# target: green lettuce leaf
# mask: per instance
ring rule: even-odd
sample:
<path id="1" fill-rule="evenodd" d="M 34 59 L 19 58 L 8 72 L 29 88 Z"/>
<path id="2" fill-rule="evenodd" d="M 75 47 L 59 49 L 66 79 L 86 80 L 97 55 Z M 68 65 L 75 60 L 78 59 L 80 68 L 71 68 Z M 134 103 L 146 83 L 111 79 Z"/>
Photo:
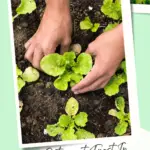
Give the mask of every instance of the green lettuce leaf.
<path id="1" fill-rule="evenodd" d="M 51 76 L 54 76 L 55 77 L 63 74 L 65 70 L 65 60 L 63 56 L 56 53 L 52 54 L 50 54 L 42 58 L 41 62 L 40 63 L 41 69 L 47 74 Z"/>
<path id="2" fill-rule="evenodd" d="M 116 108 L 122 112 L 124 112 L 125 106 L 125 102 L 124 98 L 120 96 L 121 97 L 117 97 L 115 100 L 115 104 Z"/>
<path id="3" fill-rule="evenodd" d="M 112 77 L 108 83 L 104 88 L 105 94 L 109 96 L 111 96 L 115 95 L 119 92 L 119 88 L 121 84 L 125 83 L 127 80 L 126 74 L 124 73 L 120 73 L 122 74 L 115 75 Z"/>
<path id="4" fill-rule="evenodd" d="M 23 79 L 19 77 L 17 78 L 18 88 L 18 94 L 25 85 L 26 84 L 25 81 L 21 80 Z"/>
<path id="5" fill-rule="evenodd" d="M 124 120 L 124 118 L 125 114 L 123 112 L 119 111 L 119 112 L 114 109 L 109 110 L 109 113 L 108 114 L 114 117 L 116 117 L 120 120 Z"/>
<path id="6" fill-rule="evenodd" d="M 70 126 L 68 127 L 73 129 L 75 126 L 75 124 L 74 119 L 72 119 L 69 125 Z"/>
<path id="7" fill-rule="evenodd" d="M 115 19 L 113 20 L 117 20 L 121 19 L 121 1 L 119 0 L 115 0 L 115 2 L 112 1 L 114 0 L 104 0 L 103 5 L 101 8 L 101 10 L 104 14 L 110 18 Z"/>
<path id="8" fill-rule="evenodd" d="M 64 127 L 68 127 L 68 126 L 71 122 L 71 117 L 66 115 L 61 115 L 59 119 L 59 123 L 58 121 L 59 125 L 59 126 Z"/>
<path id="9" fill-rule="evenodd" d="M 117 81 L 115 81 L 119 84 L 118 85 L 124 84 L 123 83 L 127 82 L 127 77 L 125 73 L 124 72 L 122 73 L 117 75 Z"/>
<path id="10" fill-rule="evenodd" d="M 17 77 L 20 76 L 22 76 L 22 73 L 21 68 L 20 70 L 16 64 L 16 71 Z"/>
<path id="11" fill-rule="evenodd" d="M 74 66 L 75 64 L 75 59 L 76 57 L 75 52 L 65 52 L 63 56 L 65 58 L 66 62 L 66 64 L 70 67 Z"/>
<path id="12" fill-rule="evenodd" d="M 76 133 L 75 133 L 77 137 L 77 139 L 90 139 L 95 138 L 95 135 L 94 134 L 87 131 L 83 129 L 78 129 Z"/>
<path id="13" fill-rule="evenodd" d="M 123 119 L 124 121 L 125 113 L 121 111 L 119 111 L 118 113 L 117 111 L 117 116 L 116 117 L 120 120 L 122 121 Z"/>
<path id="14" fill-rule="evenodd" d="M 28 67 L 28 69 L 27 67 L 22 75 L 23 80 L 27 82 L 34 82 L 38 80 L 40 75 L 38 71 L 34 68 L 32 67 Z"/>
<path id="15" fill-rule="evenodd" d="M 101 23 L 94 23 L 94 25 L 91 30 L 93 32 L 97 32 L 98 28 L 99 30 L 100 24 Z"/>
<path id="16" fill-rule="evenodd" d="M 57 78 L 54 82 L 54 84 L 55 88 L 56 88 L 62 91 L 66 91 L 68 88 L 68 83 L 70 80 L 70 73 L 69 72 L 65 72 L 65 73 Z"/>
<path id="17" fill-rule="evenodd" d="M 117 113 L 119 113 L 114 109 L 110 109 L 112 110 L 109 110 L 108 114 L 112 116 L 117 117 Z"/>
<path id="18" fill-rule="evenodd" d="M 84 20 L 80 22 L 80 29 L 83 30 L 87 30 L 92 29 L 93 25 L 93 23 L 91 21 L 89 17 L 85 17 L 85 19 Z"/>
<path id="19" fill-rule="evenodd" d="M 57 125 L 47 125 L 46 130 L 49 136 L 55 137 L 55 136 L 59 134 L 63 134 L 64 130 L 62 127 L 58 127 Z"/>
<path id="20" fill-rule="evenodd" d="M 66 113 L 70 116 L 72 116 L 76 115 L 79 109 L 79 104 L 77 100 L 74 98 L 72 97 L 67 101 L 65 109 Z"/>
<path id="21" fill-rule="evenodd" d="M 71 128 L 68 128 L 68 129 L 64 131 L 61 137 L 62 141 L 71 140 L 76 140 L 77 138 L 77 136 L 75 134 L 75 130 Z"/>
<path id="22" fill-rule="evenodd" d="M 115 74 L 104 88 L 105 94 L 109 96 L 111 96 L 117 94 L 119 91 L 119 86 L 117 81 L 117 77 Z"/>
<path id="23" fill-rule="evenodd" d="M 72 68 L 75 73 L 78 74 L 85 75 L 91 70 L 92 66 L 92 59 L 91 55 L 90 55 L 86 53 L 83 53 L 78 56 L 76 65 Z"/>
<path id="24" fill-rule="evenodd" d="M 19 14 L 25 14 L 29 13 L 29 14 L 33 12 L 36 8 L 36 5 L 35 0 L 21 0 L 21 4 L 19 6 L 16 10 L 17 14 L 21 15 Z"/>
<path id="25" fill-rule="evenodd" d="M 72 73 L 70 77 L 71 81 L 70 82 L 70 86 L 72 87 L 76 84 L 80 82 L 83 78 L 83 76 L 79 74 Z"/>
<path id="26" fill-rule="evenodd" d="M 121 65 L 120 66 L 120 67 L 124 72 L 126 75 L 126 61 L 122 61 Z"/>
<path id="27" fill-rule="evenodd" d="M 85 127 L 87 122 L 88 122 L 88 117 L 87 113 L 83 112 L 81 112 L 75 116 L 75 121 L 76 125 L 81 127 Z"/>
<path id="28" fill-rule="evenodd" d="M 111 30 L 115 28 L 118 24 L 119 23 L 110 24 L 112 23 L 108 24 L 106 28 L 105 27 L 104 32 L 110 31 Z"/>
<path id="29" fill-rule="evenodd" d="M 126 133 L 128 127 L 128 123 L 126 122 L 119 122 L 117 126 L 115 128 L 115 132 L 116 134 L 121 136 L 122 135 Z"/>

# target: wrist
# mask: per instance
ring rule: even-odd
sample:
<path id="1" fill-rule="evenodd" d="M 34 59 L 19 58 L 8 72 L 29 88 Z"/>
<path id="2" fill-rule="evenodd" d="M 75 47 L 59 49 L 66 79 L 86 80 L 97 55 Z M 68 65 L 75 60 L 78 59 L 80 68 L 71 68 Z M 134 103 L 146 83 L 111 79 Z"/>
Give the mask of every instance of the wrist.
<path id="1" fill-rule="evenodd" d="M 124 38 L 123 31 L 123 27 L 122 23 L 118 25 L 114 30 L 115 34 L 113 35 L 116 35 L 117 40 L 120 44 L 120 45 L 124 50 Z"/>
<path id="2" fill-rule="evenodd" d="M 46 3 L 47 7 L 48 7 L 53 10 L 56 11 L 70 11 L 70 9 L 69 4 L 70 0 L 46 0 Z"/>

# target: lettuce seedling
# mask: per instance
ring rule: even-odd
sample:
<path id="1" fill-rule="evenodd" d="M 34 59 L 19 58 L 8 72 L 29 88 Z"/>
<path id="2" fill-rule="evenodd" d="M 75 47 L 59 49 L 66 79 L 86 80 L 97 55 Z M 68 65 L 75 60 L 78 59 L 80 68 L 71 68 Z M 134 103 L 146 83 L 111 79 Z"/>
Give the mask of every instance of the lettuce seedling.
<path id="1" fill-rule="evenodd" d="M 58 77 L 54 82 L 55 89 L 56 88 L 60 90 L 65 91 L 68 89 L 69 84 L 69 82 L 71 87 L 78 83 L 82 80 L 84 75 L 85 75 L 91 70 L 92 66 L 92 58 L 89 54 L 85 53 L 82 53 L 76 58 L 75 52 L 67 52 L 62 55 L 60 55 L 56 53 L 50 54 L 42 58 L 41 62 L 40 63 L 41 69 L 47 74 L 54 77 Z"/>
<path id="2" fill-rule="evenodd" d="M 23 87 L 24 87 L 26 83 L 22 78 L 22 72 L 18 67 L 16 64 L 16 70 L 17 78 L 18 90 L 18 94 L 20 92 Z"/>
<path id="3" fill-rule="evenodd" d="M 17 79 L 18 87 L 18 92 L 19 94 L 21 90 L 26 84 L 26 82 L 33 82 L 38 80 L 39 78 L 39 72 L 35 69 L 31 67 L 26 68 L 24 72 L 21 71 L 18 67 L 17 65 L 16 68 Z"/>
<path id="4" fill-rule="evenodd" d="M 77 100 L 72 97 L 67 101 L 67 103 L 65 109 L 67 115 L 65 114 L 61 115 L 57 123 L 52 125 L 47 125 L 46 130 L 49 136 L 56 137 L 54 136 L 60 135 L 62 141 L 68 140 L 85 139 L 95 138 L 95 136 L 94 134 L 89 132 L 82 128 L 83 127 L 85 127 L 87 122 L 88 122 L 88 117 L 87 113 L 83 112 L 77 113 L 79 109 L 79 104 Z"/>
<path id="5" fill-rule="evenodd" d="M 120 121 L 119 122 L 115 128 L 115 133 L 118 135 L 122 135 L 126 133 L 127 129 L 130 124 L 130 115 L 129 113 L 125 113 L 124 108 L 125 110 L 125 101 L 123 97 L 117 97 L 115 100 L 115 105 L 117 109 L 118 110 L 114 109 L 109 110 L 109 115 L 116 117 L 118 117 L 116 118 Z"/>
<path id="6" fill-rule="evenodd" d="M 85 17 L 85 19 L 84 20 L 80 22 L 80 29 L 83 30 L 91 30 L 93 32 L 97 32 L 98 28 L 100 27 L 100 23 L 95 23 L 93 24 L 90 19 L 89 17 Z"/>
<path id="7" fill-rule="evenodd" d="M 22 75 L 23 80 L 27 82 L 34 82 L 38 80 L 40 75 L 38 71 L 32 67 L 28 67 L 28 69 L 27 67 Z"/>
<path id="8" fill-rule="evenodd" d="M 108 83 L 104 88 L 104 91 L 106 95 L 110 96 L 117 95 L 115 94 L 119 93 L 119 89 L 120 85 L 127 82 L 126 70 L 125 61 L 123 61 L 120 66 L 120 69 L 124 72 L 117 74 L 116 74 L 112 77 Z"/>
<path id="9" fill-rule="evenodd" d="M 21 4 L 17 7 L 16 12 L 17 13 L 13 18 L 13 22 L 14 20 L 14 19 L 18 17 L 19 15 L 23 15 L 29 13 L 29 14 L 33 12 L 36 8 L 36 4 L 35 0 L 21 0 Z"/>
<path id="10" fill-rule="evenodd" d="M 110 31 L 111 30 L 115 28 L 118 24 L 119 23 L 115 23 L 111 24 L 112 23 L 108 24 L 106 28 L 105 27 L 104 32 Z"/>
<path id="11" fill-rule="evenodd" d="M 122 16 L 121 11 L 121 0 L 114 0 L 116 1 L 112 0 L 104 0 L 103 5 L 101 8 L 101 10 L 104 14 L 110 18 L 114 19 L 115 20 L 120 20 Z"/>

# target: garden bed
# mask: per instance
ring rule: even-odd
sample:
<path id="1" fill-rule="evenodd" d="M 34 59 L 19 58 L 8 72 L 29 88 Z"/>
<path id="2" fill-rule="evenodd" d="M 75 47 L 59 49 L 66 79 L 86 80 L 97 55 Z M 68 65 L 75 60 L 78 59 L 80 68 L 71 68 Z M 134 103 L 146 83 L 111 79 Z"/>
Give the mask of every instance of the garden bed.
<path id="1" fill-rule="evenodd" d="M 77 99 L 80 105 L 80 111 L 85 111 L 89 116 L 89 120 L 86 129 L 91 132 L 95 134 L 96 137 L 107 137 L 118 136 L 114 133 L 114 129 L 118 121 L 113 117 L 108 115 L 108 111 L 113 108 L 115 108 L 115 98 L 121 95 L 125 98 L 126 102 L 126 108 L 129 112 L 127 84 L 123 84 L 120 88 L 120 92 L 115 96 L 110 97 L 105 94 L 103 89 L 93 92 L 91 92 L 79 95 L 74 95 L 70 89 L 64 92 L 57 90 L 53 85 L 54 78 L 40 72 L 40 78 L 37 82 L 33 83 L 28 83 L 22 90 L 19 95 L 20 99 L 23 101 L 24 105 L 23 109 L 21 113 L 21 119 L 22 139 L 24 144 L 27 143 L 48 142 L 53 141 L 60 141 L 59 137 L 52 137 L 43 134 L 47 124 L 51 124 L 56 123 L 60 115 L 65 113 L 65 104 L 70 97 L 73 97 Z M 89 43 L 94 40 L 97 36 L 101 34 L 108 23 L 113 23 L 113 20 L 108 18 L 100 12 L 100 7 L 102 6 L 103 0 L 71 0 L 70 4 L 73 23 L 73 28 L 72 43 L 81 43 L 83 51 L 85 51 Z M 37 3 L 37 9 L 33 13 L 29 15 L 21 16 L 14 21 L 14 38 L 15 42 L 16 62 L 19 68 L 24 71 L 28 66 L 32 65 L 27 61 L 24 58 L 25 51 L 24 44 L 36 31 L 40 22 L 45 6 L 44 0 L 39 0 Z M 81 31 L 79 25 L 80 21 L 84 19 L 88 14 L 93 22 L 97 22 L 101 23 L 101 28 L 95 33 L 88 31 Z M 14 12 L 18 4 L 12 0 L 12 8 Z M 130 132 L 130 128 L 127 133 L 129 136 Z M 92 10 L 89 10 L 89 6 L 93 8 Z"/>

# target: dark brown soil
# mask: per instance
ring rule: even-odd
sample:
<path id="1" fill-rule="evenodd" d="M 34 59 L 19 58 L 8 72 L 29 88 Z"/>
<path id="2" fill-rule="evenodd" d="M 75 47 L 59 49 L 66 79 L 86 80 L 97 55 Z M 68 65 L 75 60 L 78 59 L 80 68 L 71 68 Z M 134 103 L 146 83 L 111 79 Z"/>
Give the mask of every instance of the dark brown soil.
<path id="1" fill-rule="evenodd" d="M 20 99 L 23 100 L 24 107 L 21 113 L 21 117 L 22 137 L 23 143 L 32 143 L 52 141 L 56 141 L 60 140 L 59 137 L 52 138 L 47 135 L 44 135 L 44 130 L 47 124 L 51 124 L 57 122 L 59 116 L 64 113 L 65 104 L 68 99 L 73 96 L 79 101 L 80 105 L 80 111 L 84 111 L 88 113 L 89 117 L 89 121 L 87 125 L 87 130 L 94 133 L 98 137 L 105 137 L 116 136 L 114 132 L 114 128 L 117 122 L 117 120 L 112 117 L 108 115 L 108 111 L 113 108 L 115 108 L 114 104 L 114 100 L 118 95 L 122 95 L 126 100 L 126 105 L 128 110 L 128 99 L 127 84 L 121 85 L 120 92 L 117 96 L 109 97 L 105 95 L 103 90 L 100 90 L 80 95 L 75 95 L 69 90 L 65 92 L 61 92 L 55 89 L 52 83 L 53 83 L 54 78 L 48 76 L 41 72 L 40 75 L 40 79 L 38 82 L 26 85 L 20 94 Z M 100 8 L 104 0 L 71 0 L 70 7 L 71 5 L 71 11 L 73 22 L 73 29 L 74 29 L 72 38 L 74 43 L 80 43 L 83 47 L 84 51 L 88 44 L 92 41 L 100 34 L 103 32 L 103 27 L 99 29 L 97 33 L 82 31 L 79 28 L 79 22 L 84 19 L 85 15 L 90 15 L 92 22 L 100 22 L 102 26 L 106 26 L 106 25 L 114 20 L 109 19 L 100 12 Z M 24 60 L 24 56 L 25 52 L 24 44 L 36 31 L 40 22 L 40 19 L 43 13 L 45 7 L 45 3 L 41 0 L 37 1 L 37 10 L 29 15 L 21 16 L 14 21 L 14 33 L 15 41 L 16 61 L 17 65 L 23 70 L 30 65 L 31 65 L 28 61 Z M 13 14 L 17 4 L 18 6 L 17 0 L 13 0 L 12 4 Z M 50 88 L 46 88 L 47 82 L 51 84 Z M 94 7 L 91 12 L 88 8 L 89 6 Z M 130 129 L 127 133 L 130 134 Z"/>

